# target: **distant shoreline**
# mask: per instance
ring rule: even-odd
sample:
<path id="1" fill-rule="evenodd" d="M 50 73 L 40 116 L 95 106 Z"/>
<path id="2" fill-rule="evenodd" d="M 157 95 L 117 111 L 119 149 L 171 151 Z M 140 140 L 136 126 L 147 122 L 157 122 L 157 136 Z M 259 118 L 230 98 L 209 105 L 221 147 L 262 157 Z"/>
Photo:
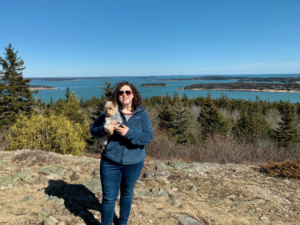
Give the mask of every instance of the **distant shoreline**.
<path id="1" fill-rule="evenodd" d="M 176 90 L 189 90 L 196 91 L 200 90 L 200 91 L 202 90 L 211 91 L 209 90 L 214 91 L 233 91 L 250 92 L 271 92 L 286 93 L 284 92 L 289 93 L 289 92 L 292 93 L 299 93 L 300 91 L 299 89 L 299 91 L 291 90 L 290 91 L 286 90 L 276 90 L 268 89 L 270 90 L 264 89 L 265 90 L 251 89 L 209 89 L 201 88 L 187 89 L 181 88 Z"/>
<path id="2" fill-rule="evenodd" d="M 143 87 L 167 87 L 167 85 L 163 86 L 155 85 L 151 86 L 140 86 Z"/>
<path id="3" fill-rule="evenodd" d="M 59 89 L 54 87 L 53 86 L 41 85 L 30 85 L 29 89 L 32 90 L 44 90 L 55 89 Z"/>
<path id="4" fill-rule="evenodd" d="M 28 89 L 33 90 L 46 90 L 55 89 L 59 89 L 57 88 L 31 88 L 31 87 Z"/>
<path id="5" fill-rule="evenodd" d="M 164 83 L 145 83 L 140 85 L 142 87 L 164 87 L 168 86 Z"/>

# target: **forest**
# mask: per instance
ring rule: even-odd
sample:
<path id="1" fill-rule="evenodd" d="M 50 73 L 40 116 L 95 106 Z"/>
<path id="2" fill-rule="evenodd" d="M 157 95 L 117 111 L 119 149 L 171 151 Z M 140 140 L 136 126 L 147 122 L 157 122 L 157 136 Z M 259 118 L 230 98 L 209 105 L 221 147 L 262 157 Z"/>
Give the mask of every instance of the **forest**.
<path id="1" fill-rule="evenodd" d="M 300 77 L 298 76 L 292 76 L 288 77 L 275 77 L 265 78 L 261 77 L 247 78 L 240 79 L 239 82 L 278 82 L 287 83 L 300 82 Z"/>
<path id="2" fill-rule="evenodd" d="M 300 136 L 300 103 L 292 103 L 288 101 L 271 102 L 266 100 L 262 101 L 257 96 L 256 100 L 233 99 L 223 94 L 218 98 L 213 99 L 210 95 L 189 99 L 184 93 L 181 98 L 176 91 L 173 96 L 156 96 L 143 99 L 143 106 L 147 111 L 151 119 L 154 133 L 154 138 L 152 143 L 146 146 L 147 155 L 159 159 L 178 159 L 188 161 L 227 163 L 252 163 L 265 162 L 269 159 L 276 161 L 299 158 Z M 65 98 L 54 102 L 51 96 L 50 104 L 46 104 L 40 99 L 35 101 L 32 94 L 38 92 L 29 90 L 30 79 L 24 79 L 22 73 L 25 68 L 23 60 L 19 58 L 10 44 L 6 49 L 5 58 L 0 57 L 0 64 L 3 68 L 0 72 L 1 77 L 0 88 L 0 123 L 1 133 L 0 138 L 2 147 L 6 150 L 27 149 L 36 149 L 74 155 L 99 154 L 99 140 L 91 137 L 89 129 L 91 125 L 104 109 L 104 101 L 111 98 L 114 89 L 109 80 L 105 81 L 104 94 L 100 97 L 95 96 L 88 100 L 78 99 L 76 93 L 72 92 L 67 88 Z M 286 84 L 279 84 L 287 88 Z M 252 85 L 243 83 L 239 85 Z M 290 84 L 289 88 L 294 87 Z"/>
<path id="3" fill-rule="evenodd" d="M 213 89 L 234 90 L 247 89 L 264 90 L 275 90 L 296 91 L 300 91 L 300 86 L 296 83 L 287 83 L 283 84 L 271 83 L 250 83 L 239 82 L 235 83 L 213 83 L 199 84 L 195 84 L 184 87 L 184 90 L 201 89 Z"/>

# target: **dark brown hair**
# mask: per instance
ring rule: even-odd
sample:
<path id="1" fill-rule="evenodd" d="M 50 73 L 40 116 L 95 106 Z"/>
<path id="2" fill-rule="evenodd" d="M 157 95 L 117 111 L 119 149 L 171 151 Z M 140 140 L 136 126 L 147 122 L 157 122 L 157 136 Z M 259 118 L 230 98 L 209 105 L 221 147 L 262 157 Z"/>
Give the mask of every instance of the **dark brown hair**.
<path id="1" fill-rule="evenodd" d="M 120 108 L 122 107 L 122 105 L 119 101 L 118 93 L 120 89 L 124 86 L 129 86 L 131 89 L 133 93 L 132 106 L 132 111 L 135 111 L 138 107 L 142 105 L 142 98 L 139 92 L 136 87 L 132 84 L 128 82 L 124 81 L 123 82 L 117 83 L 114 87 L 114 91 L 112 97 L 112 101 L 117 103 Z"/>

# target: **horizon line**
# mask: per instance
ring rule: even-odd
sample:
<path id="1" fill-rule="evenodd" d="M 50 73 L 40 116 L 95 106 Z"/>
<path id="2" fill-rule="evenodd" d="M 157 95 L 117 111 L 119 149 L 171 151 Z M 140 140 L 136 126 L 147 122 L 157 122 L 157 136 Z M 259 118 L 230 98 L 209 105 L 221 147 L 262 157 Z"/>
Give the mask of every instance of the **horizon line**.
<path id="1" fill-rule="evenodd" d="M 166 76 L 238 76 L 243 75 L 241 76 L 248 75 L 300 75 L 300 71 L 299 73 L 258 73 L 252 74 L 254 73 L 244 74 L 218 74 L 192 75 L 181 74 L 177 75 L 172 74 L 170 75 L 133 75 L 129 76 L 125 75 L 115 76 L 92 76 L 88 77 L 80 76 L 74 77 L 70 76 L 64 77 L 36 77 L 22 76 L 25 78 L 45 78 L 43 79 L 50 78 L 58 78 L 62 79 L 67 78 L 101 78 L 120 77 L 147 77 Z"/>

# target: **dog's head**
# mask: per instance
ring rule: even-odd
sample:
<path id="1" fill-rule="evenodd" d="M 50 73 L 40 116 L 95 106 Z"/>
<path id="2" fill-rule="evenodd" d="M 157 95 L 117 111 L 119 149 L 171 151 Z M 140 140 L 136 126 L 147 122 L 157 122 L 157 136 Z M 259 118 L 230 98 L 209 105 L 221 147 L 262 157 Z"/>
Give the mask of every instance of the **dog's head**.
<path id="1" fill-rule="evenodd" d="M 111 101 L 105 101 L 105 109 L 104 111 L 106 116 L 112 116 L 116 114 L 118 110 L 118 105 L 115 103 Z"/>

